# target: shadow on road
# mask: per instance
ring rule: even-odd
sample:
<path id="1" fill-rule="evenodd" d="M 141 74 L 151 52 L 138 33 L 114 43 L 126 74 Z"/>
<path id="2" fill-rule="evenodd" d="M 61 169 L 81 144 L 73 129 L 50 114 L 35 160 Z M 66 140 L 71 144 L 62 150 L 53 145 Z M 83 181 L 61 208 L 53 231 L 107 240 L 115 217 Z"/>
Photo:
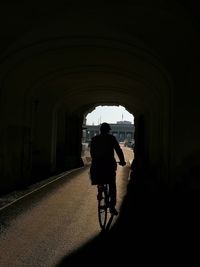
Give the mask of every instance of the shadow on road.
<path id="1" fill-rule="evenodd" d="M 58 263 L 57 267 L 66 266 L 75 266 L 79 264 L 86 266 L 115 265 L 121 263 L 125 266 L 139 262 L 140 265 L 147 264 L 171 264 L 172 260 L 178 263 L 185 257 L 190 257 L 190 249 L 199 239 L 198 213 L 193 209 L 196 205 L 190 206 L 193 201 L 186 200 L 184 196 L 159 193 L 154 193 L 137 191 L 134 184 L 130 182 L 126 195 L 121 207 L 120 213 L 116 222 L 110 230 L 99 234 L 98 236 L 70 255 L 65 257 Z"/>
<path id="2" fill-rule="evenodd" d="M 95 266 L 106 265 L 111 264 L 112 266 L 121 262 L 126 266 L 138 262 L 142 265 L 147 263 L 170 263 L 171 260 L 175 261 L 175 259 L 182 258 L 184 252 L 188 246 L 188 241 L 191 237 L 191 221 L 195 218 L 190 212 L 190 208 L 185 206 L 185 202 L 170 195 L 164 194 L 154 194 L 145 192 L 137 192 L 132 184 L 129 183 L 127 193 L 121 207 L 120 213 L 116 222 L 109 231 L 101 233 L 92 240 L 70 255 L 65 257 L 58 263 L 57 267 L 66 266 L 76 266 L 76 264 Z M 188 225 L 188 218 L 191 219 Z"/>

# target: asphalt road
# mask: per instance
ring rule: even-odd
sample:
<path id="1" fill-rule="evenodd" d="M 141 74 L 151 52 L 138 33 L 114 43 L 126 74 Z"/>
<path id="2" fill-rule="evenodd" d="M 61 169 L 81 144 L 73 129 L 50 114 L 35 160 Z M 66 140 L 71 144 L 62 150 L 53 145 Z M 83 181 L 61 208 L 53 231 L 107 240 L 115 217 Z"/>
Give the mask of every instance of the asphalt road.
<path id="1" fill-rule="evenodd" d="M 96 186 L 91 186 L 88 175 L 88 164 L 83 168 L 75 170 L 41 187 L 35 189 L 33 193 L 29 192 L 26 196 L 12 202 L 0 209 L 0 267 L 33 267 L 105 266 L 116 266 L 120 265 L 127 266 L 144 266 L 149 265 L 164 266 L 174 264 L 178 265 L 182 262 L 191 264 L 192 259 L 199 263 L 199 248 L 198 244 L 199 236 L 199 218 L 196 206 L 196 199 L 189 202 L 185 197 L 168 195 L 164 193 L 154 194 L 140 191 L 134 182 L 134 175 L 130 176 L 130 166 L 123 167 L 119 166 L 117 174 L 118 202 L 119 215 L 113 219 L 110 230 L 103 235 L 98 224 L 96 192 Z M 127 162 L 131 161 L 133 155 L 131 150 L 124 148 Z"/>
<path id="2" fill-rule="evenodd" d="M 83 168 L 76 170 L 52 183 L 24 197 L 0 211 L 1 228 L 0 239 L 0 266 L 4 267 L 41 266 L 43 267 L 60 266 L 62 261 L 92 240 L 100 236 L 101 231 L 98 222 L 97 211 L 96 186 L 91 186 L 88 174 L 88 165 Z M 127 188 L 129 168 L 128 166 L 124 167 L 118 166 L 117 178 L 118 198 L 117 208 L 120 209 Z M 111 228 L 117 222 L 118 215 L 112 222 Z"/>

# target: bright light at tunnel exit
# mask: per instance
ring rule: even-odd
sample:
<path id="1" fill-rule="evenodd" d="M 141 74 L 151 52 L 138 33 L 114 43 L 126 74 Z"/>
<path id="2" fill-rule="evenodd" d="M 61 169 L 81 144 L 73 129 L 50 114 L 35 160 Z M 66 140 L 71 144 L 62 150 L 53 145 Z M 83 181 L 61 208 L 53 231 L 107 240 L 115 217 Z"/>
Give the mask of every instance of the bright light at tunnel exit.
<path id="1" fill-rule="evenodd" d="M 86 125 L 98 125 L 102 123 L 103 122 L 112 123 L 116 123 L 119 121 L 128 121 L 134 124 L 134 116 L 130 113 L 122 106 L 97 106 L 93 111 L 87 114 L 86 119 Z"/>

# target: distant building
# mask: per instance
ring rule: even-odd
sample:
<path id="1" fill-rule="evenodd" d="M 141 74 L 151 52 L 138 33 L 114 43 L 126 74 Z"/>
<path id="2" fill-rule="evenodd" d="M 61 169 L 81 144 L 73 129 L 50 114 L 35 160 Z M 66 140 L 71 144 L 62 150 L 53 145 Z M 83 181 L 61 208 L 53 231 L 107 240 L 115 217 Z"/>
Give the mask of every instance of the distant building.
<path id="1" fill-rule="evenodd" d="M 133 124 L 129 121 L 119 121 L 115 124 L 113 124 L 109 123 L 111 127 L 111 129 L 110 133 L 115 136 L 118 141 L 118 142 L 122 142 L 133 143 L 134 139 L 134 133 L 135 129 L 134 124 Z M 84 128 L 83 138 L 86 139 L 83 141 L 87 143 L 90 142 L 92 137 L 100 133 L 100 125 L 85 125 Z"/>
<path id="2" fill-rule="evenodd" d="M 129 121 L 118 121 L 117 124 L 133 124 Z"/>

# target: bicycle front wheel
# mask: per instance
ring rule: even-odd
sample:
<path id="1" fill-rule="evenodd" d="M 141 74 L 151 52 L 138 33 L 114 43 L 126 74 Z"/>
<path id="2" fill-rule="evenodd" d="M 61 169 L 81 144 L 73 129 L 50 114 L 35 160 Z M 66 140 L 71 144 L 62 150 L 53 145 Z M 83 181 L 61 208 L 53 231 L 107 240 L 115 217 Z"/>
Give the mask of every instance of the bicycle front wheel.
<path id="1" fill-rule="evenodd" d="M 104 230 L 105 230 L 107 222 L 108 205 L 108 185 L 103 185 L 101 189 L 100 188 L 101 192 L 101 197 L 99 197 L 98 202 L 98 216 L 100 227 Z"/>

